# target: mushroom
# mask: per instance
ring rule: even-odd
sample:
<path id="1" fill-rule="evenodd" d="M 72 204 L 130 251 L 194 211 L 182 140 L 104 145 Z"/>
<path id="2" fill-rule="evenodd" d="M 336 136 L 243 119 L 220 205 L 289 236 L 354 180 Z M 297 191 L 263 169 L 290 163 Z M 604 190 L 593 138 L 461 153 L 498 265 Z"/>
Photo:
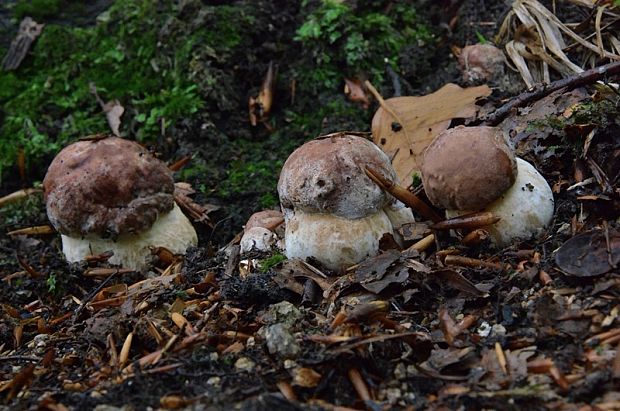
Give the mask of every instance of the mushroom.
<path id="1" fill-rule="evenodd" d="M 436 206 L 447 209 L 446 216 L 452 217 L 478 211 L 489 211 L 501 220 L 486 228 L 492 241 L 499 246 L 506 246 L 516 239 L 527 239 L 536 234 L 550 223 L 554 209 L 553 193 L 545 180 L 530 163 L 514 156 L 501 130 L 491 127 L 466 127 L 460 126 L 446 131 L 438 135 L 426 149 L 421 167 L 422 181 L 429 200 Z"/>
<path id="2" fill-rule="evenodd" d="M 506 59 L 502 51 L 492 44 L 476 44 L 464 47 L 461 51 L 458 57 L 458 61 L 463 77 L 463 81 L 470 84 L 477 84 L 482 82 L 497 81 L 500 77 L 504 75 Z"/>
<path id="3" fill-rule="evenodd" d="M 277 241 L 277 237 L 276 229 L 281 225 L 284 220 L 282 213 L 276 210 L 265 210 L 252 214 L 245 225 L 243 234 L 240 241 L 240 251 L 242 255 L 253 250 L 264 251 L 269 251 Z"/>
<path id="4" fill-rule="evenodd" d="M 396 181 L 396 175 L 387 155 L 371 142 L 361 136 L 344 133 L 336 133 L 306 143 L 293 152 L 283 166 L 278 183 L 278 191 L 286 225 L 285 232 L 286 257 L 291 258 L 304 258 L 313 256 L 328 269 L 335 270 L 354 264 L 378 253 L 380 239 L 386 233 L 393 234 L 395 225 L 413 221 L 411 210 L 400 205 L 382 190 L 365 174 L 364 167 L 369 166 Z"/>
<path id="5" fill-rule="evenodd" d="M 50 222 L 61 234 L 64 255 L 69 262 L 79 261 L 90 255 L 112 251 L 111 263 L 134 269 L 145 269 L 152 247 L 164 247 L 176 254 L 184 254 L 187 248 L 197 243 L 197 236 L 193 226 L 174 201 L 174 184 L 172 174 L 163 162 L 157 159 L 137 143 L 112 136 L 96 139 L 78 141 L 64 148 L 54 159 L 49 167 L 43 183 L 47 212 Z"/>

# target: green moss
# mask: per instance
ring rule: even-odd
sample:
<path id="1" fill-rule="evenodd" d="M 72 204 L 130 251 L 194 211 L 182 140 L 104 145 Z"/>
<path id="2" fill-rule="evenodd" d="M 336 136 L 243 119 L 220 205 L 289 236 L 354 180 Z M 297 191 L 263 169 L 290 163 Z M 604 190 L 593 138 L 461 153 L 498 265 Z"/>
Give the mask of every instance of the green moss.
<path id="1" fill-rule="evenodd" d="M 0 231 L 4 232 L 28 225 L 33 225 L 42 224 L 46 221 L 45 208 L 42 197 L 42 195 L 35 194 L 29 196 L 24 199 L 0 207 Z"/>
<path id="2" fill-rule="evenodd" d="M 35 20 L 39 20 L 56 15 L 60 11 L 62 0 L 20 0 L 15 4 L 13 12 L 16 17 L 20 20 L 27 16 L 34 18 Z"/>
<path id="3" fill-rule="evenodd" d="M 6 118 L 0 130 L 0 174 L 15 161 L 17 148 L 23 146 L 27 157 L 32 163 L 57 151 L 61 146 L 83 135 L 108 131 L 107 121 L 91 91 L 91 84 L 95 85 L 103 100 L 118 99 L 126 110 L 122 130 L 134 129 L 134 136 L 141 140 L 148 140 L 159 136 L 163 121 L 165 126 L 195 113 L 204 105 L 197 91 L 197 85 L 191 83 L 184 74 L 187 63 L 168 58 L 177 51 L 177 47 L 161 50 L 159 6 L 171 14 L 175 12 L 172 2 L 162 7 L 145 0 L 117 1 L 109 11 L 109 20 L 94 27 L 78 28 L 48 24 L 34 47 L 31 58 L 27 59 L 18 71 L 0 74 L 0 102 L 4 107 Z"/>
<path id="4" fill-rule="evenodd" d="M 269 270 L 283 261 L 287 258 L 281 254 L 277 253 L 272 256 L 268 258 L 264 259 L 259 262 L 260 272 L 265 273 L 269 271 Z"/>
<path id="5" fill-rule="evenodd" d="M 383 1 L 369 1 L 357 2 L 355 6 L 336 0 L 322 0 L 317 6 L 311 7 L 306 6 L 307 20 L 298 28 L 296 38 L 307 50 L 306 54 L 316 67 L 301 79 L 308 85 L 330 88 L 336 87 L 344 76 L 353 76 L 360 75 L 370 77 L 375 84 L 382 83 L 385 63 L 396 67 L 400 54 L 407 45 L 430 41 L 432 37 L 427 27 L 420 22 L 414 8 L 407 2 L 402 1 L 392 2 L 388 12 Z"/>
<path id="6" fill-rule="evenodd" d="M 167 149 L 180 148 L 178 153 L 166 152 L 165 156 L 193 154 L 191 165 L 177 174 L 177 179 L 188 181 L 205 196 L 213 197 L 237 214 L 277 205 L 276 184 L 280 168 L 289 154 L 303 142 L 324 133 L 343 130 L 368 131 L 372 112 L 346 100 L 341 85 L 343 76 L 368 76 L 380 89 L 386 62 L 396 69 L 407 49 L 421 42 L 433 42 L 430 34 L 408 2 L 371 0 L 353 2 L 315 1 L 285 6 L 242 0 L 214 6 L 198 0 L 175 1 L 117 0 L 92 26 L 78 27 L 48 23 L 18 71 L 0 73 L 0 102 L 4 116 L 0 129 L 0 177 L 13 170 L 18 149 L 22 146 L 28 161 L 28 170 L 34 179 L 41 178 L 50 159 L 61 147 L 84 135 L 109 131 L 104 113 L 91 92 L 92 83 L 104 101 L 116 99 L 125 107 L 120 134 Z M 274 105 L 268 120 L 270 132 L 264 126 L 251 127 L 247 119 L 247 96 L 256 95 L 270 60 L 278 66 Z M 81 3 L 73 0 L 62 0 L 61 15 L 65 6 Z M 291 84 L 297 84 L 293 100 Z"/>

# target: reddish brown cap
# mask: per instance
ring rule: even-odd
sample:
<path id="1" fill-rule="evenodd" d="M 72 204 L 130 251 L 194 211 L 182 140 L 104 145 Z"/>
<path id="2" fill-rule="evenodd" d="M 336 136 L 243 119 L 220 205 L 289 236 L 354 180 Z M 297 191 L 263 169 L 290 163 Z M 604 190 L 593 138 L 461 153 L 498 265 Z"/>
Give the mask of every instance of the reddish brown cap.
<path id="1" fill-rule="evenodd" d="M 504 75 L 505 57 L 502 51 L 498 48 L 491 44 L 476 44 L 464 47 L 461 51 L 458 60 L 463 76 L 464 81 L 473 83 L 477 83 L 483 81 L 488 81 L 497 80 L 499 76 Z"/>
<path id="2" fill-rule="evenodd" d="M 372 142 L 362 137 L 343 133 L 338 133 L 307 142 L 292 153 L 282 168 L 278 184 L 278 192 L 283 209 L 298 209 L 306 212 L 329 213 L 353 220 L 377 212 L 391 199 L 365 174 L 364 167 L 369 166 L 381 173 L 387 178 L 396 181 L 396 175 L 387 155 Z"/>
<path id="3" fill-rule="evenodd" d="M 454 210 L 478 210 L 497 198 L 513 184 L 517 175 L 517 167 L 515 158 L 500 129 L 490 127 L 468 127 L 461 126 L 445 131 L 436 137 L 425 151 L 421 168 L 422 179 L 425 190 L 431 202 L 438 207 Z"/>
<path id="4" fill-rule="evenodd" d="M 48 217 L 56 229 L 63 234 L 74 237 L 92 234 L 105 238 L 110 237 L 114 238 L 121 234 L 142 232 L 150 228 L 160 213 L 165 213 L 171 210 L 174 204 L 173 192 L 174 184 L 171 172 L 162 161 L 155 158 L 145 149 L 134 142 L 115 137 L 108 137 L 103 139 L 79 141 L 63 149 L 52 162 L 43 181 Z"/>
<path id="5" fill-rule="evenodd" d="M 265 228 L 271 231 L 273 231 L 284 221 L 284 217 L 281 211 L 277 210 L 262 210 L 251 215 L 246 224 L 244 228 L 244 232 L 247 232 L 251 229 L 257 227 Z"/>

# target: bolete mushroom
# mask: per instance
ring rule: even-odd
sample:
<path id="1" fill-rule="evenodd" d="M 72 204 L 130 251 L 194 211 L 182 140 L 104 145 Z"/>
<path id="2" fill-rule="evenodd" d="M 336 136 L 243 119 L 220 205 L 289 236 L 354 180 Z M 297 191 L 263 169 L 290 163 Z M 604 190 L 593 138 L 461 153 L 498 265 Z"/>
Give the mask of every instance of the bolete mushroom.
<path id="1" fill-rule="evenodd" d="M 364 167 L 369 166 L 396 181 L 396 174 L 386 154 L 370 141 L 360 136 L 346 133 L 336 133 L 306 143 L 293 152 L 283 165 L 278 184 L 278 191 L 285 220 L 285 245 L 287 258 L 297 258 L 316 257 L 327 269 L 336 270 L 355 264 L 378 253 L 380 239 L 386 233 L 393 234 L 393 225 L 399 226 L 406 220 L 413 221 L 411 210 L 398 205 L 396 201 L 377 186 L 365 173 Z M 394 224 L 390 219 L 391 214 Z"/>
<path id="2" fill-rule="evenodd" d="M 134 269 L 145 268 L 152 247 L 164 247 L 176 254 L 184 254 L 188 247 L 197 243 L 197 235 L 192 225 L 174 201 L 174 184 L 172 174 L 163 162 L 157 159 L 137 143 L 115 137 L 78 141 L 64 148 L 54 159 L 49 167 L 43 182 L 47 213 L 51 223 L 61 234 L 64 255 L 69 262 L 81 261 L 89 255 L 112 251 L 111 263 Z"/>
<path id="3" fill-rule="evenodd" d="M 504 75 L 506 59 L 502 51 L 494 45 L 488 44 L 478 44 L 465 46 L 461 51 L 458 57 L 458 61 L 463 77 L 464 82 L 472 84 L 477 84 L 482 82 L 497 81 L 500 77 Z"/>
<path id="4" fill-rule="evenodd" d="M 240 251 L 242 255 L 253 250 L 262 251 L 269 251 L 276 242 L 277 238 L 276 229 L 283 223 L 284 218 L 281 212 L 277 210 L 264 210 L 252 214 L 245 225 L 243 234 L 240 241 Z"/>
<path id="5" fill-rule="evenodd" d="M 493 242 L 500 246 L 509 245 L 514 239 L 527 239 L 547 226 L 552 219 L 554 207 L 553 195 L 548 184 L 532 165 L 514 155 L 501 131 L 492 127 L 466 127 L 460 126 L 446 131 L 437 136 L 425 151 L 421 167 L 422 181 L 429 200 L 436 206 L 447 209 L 446 216 L 451 217 L 477 211 L 489 211 L 501 220 L 486 228 Z"/>

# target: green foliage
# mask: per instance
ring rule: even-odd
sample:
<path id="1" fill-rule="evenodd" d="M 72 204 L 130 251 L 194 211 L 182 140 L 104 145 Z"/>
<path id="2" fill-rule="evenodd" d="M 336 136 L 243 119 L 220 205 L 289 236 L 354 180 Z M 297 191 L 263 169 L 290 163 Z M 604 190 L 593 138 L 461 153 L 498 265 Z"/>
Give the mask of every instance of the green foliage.
<path id="1" fill-rule="evenodd" d="M 267 187 L 275 187 L 280 170 L 284 162 L 280 160 L 275 161 L 269 160 L 246 161 L 236 160 L 231 163 L 227 175 L 226 183 L 219 186 L 219 195 L 225 198 L 236 195 L 257 193 L 263 191 Z M 260 200 L 262 209 L 271 207 L 277 203 L 276 195 L 271 192 L 261 194 Z"/>
<path id="2" fill-rule="evenodd" d="M 277 253 L 272 256 L 268 258 L 264 259 L 259 262 L 259 266 L 260 272 L 265 273 L 269 271 L 269 270 L 283 261 L 287 259 L 286 258 L 285 256 L 279 253 Z"/>
<path id="3" fill-rule="evenodd" d="M 620 98 L 614 94 L 598 101 L 585 102 L 578 105 L 575 108 L 571 117 L 571 121 L 575 124 L 593 124 L 600 128 L 606 128 L 612 124 L 620 124 L 620 120 L 618 116 L 620 109 Z"/>
<path id="4" fill-rule="evenodd" d="M 49 292 L 51 293 L 55 293 L 57 290 L 57 280 L 55 274 L 53 274 L 53 273 L 49 275 L 46 280 L 46 284 Z"/>
<path id="5" fill-rule="evenodd" d="M 422 185 L 422 181 L 421 174 L 419 171 L 414 171 L 412 174 L 412 182 L 411 184 L 413 188 L 416 188 Z"/>
<path id="6" fill-rule="evenodd" d="M 315 66 L 315 70 L 309 73 L 307 78 L 301 78 L 309 85 L 330 88 L 336 87 L 344 75 L 354 76 L 360 74 L 367 74 L 375 83 L 380 83 L 383 77 L 385 63 L 395 66 L 401 52 L 405 46 L 423 41 L 428 41 L 432 38 L 427 28 L 419 23 L 415 10 L 407 2 L 393 2 L 386 14 L 387 2 L 369 0 L 357 2 L 355 7 L 338 0 L 322 0 L 319 5 L 308 13 L 308 18 L 297 31 L 295 39 L 303 44 Z"/>
<path id="7" fill-rule="evenodd" d="M 175 13 L 174 4 L 170 0 L 160 4 L 146 0 L 116 1 L 108 11 L 104 22 L 92 27 L 84 28 L 48 24 L 32 50 L 32 54 L 16 72 L 0 72 L 0 101 L 6 116 L 0 130 L 0 174 L 14 163 L 18 148 L 23 147 L 28 161 L 35 163 L 59 150 L 62 146 L 81 136 L 109 130 L 105 117 L 90 90 L 91 82 L 104 100 L 118 99 L 126 110 L 121 131 L 131 129 L 135 131 L 134 136 L 141 140 L 149 140 L 159 135 L 162 121 L 167 125 L 192 115 L 203 107 L 203 100 L 186 74 L 192 41 L 183 47 L 172 44 L 179 39 L 161 38 L 160 12 Z"/>
<path id="8" fill-rule="evenodd" d="M 45 208 L 43 201 L 42 195 L 31 195 L 23 199 L 0 207 L 0 230 L 3 231 L 11 230 L 26 225 L 32 225 L 41 224 L 46 221 Z"/>

